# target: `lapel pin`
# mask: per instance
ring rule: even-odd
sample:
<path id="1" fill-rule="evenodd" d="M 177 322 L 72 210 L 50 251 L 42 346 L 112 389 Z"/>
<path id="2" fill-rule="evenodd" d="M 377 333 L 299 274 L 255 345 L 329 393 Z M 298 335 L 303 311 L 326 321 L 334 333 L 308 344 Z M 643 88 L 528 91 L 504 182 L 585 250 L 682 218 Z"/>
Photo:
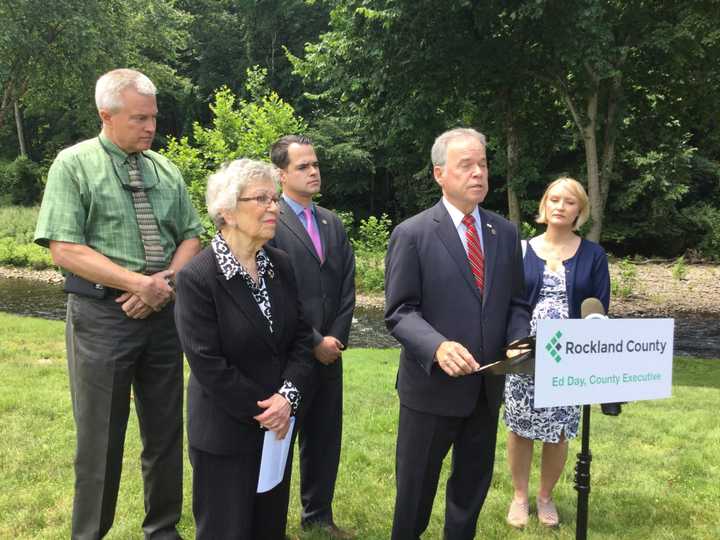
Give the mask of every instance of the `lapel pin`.
<path id="1" fill-rule="evenodd" d="M 322 224 L 327 225 L 327 221 L 324 219 L 320 220 L 322 221 Z"/>
<path id="2" fill-rule="evenodd" d="M 486 225 L 487 227 L 490 231 L 492 235 L 496 235 L 496 232 L 492 225 L 493 224 L 487 223 Z"/>

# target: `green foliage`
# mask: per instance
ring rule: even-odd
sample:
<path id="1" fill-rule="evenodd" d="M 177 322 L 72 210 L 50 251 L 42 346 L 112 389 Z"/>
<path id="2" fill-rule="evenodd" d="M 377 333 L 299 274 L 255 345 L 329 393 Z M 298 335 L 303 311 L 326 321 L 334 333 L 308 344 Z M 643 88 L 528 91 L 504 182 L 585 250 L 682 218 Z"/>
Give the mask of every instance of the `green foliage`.
<path id="1" fill-rule="evenodd" d="M 382 214 L 380 218 L 374 216 L 361 220 L 356 237 L 352 241 L 356 257 L 356 284 L 358 289 L 365 292 L 376 291 L 382 291 L 384 287 L 384 260 L 387 249 L 392 222 L 386 214 Z"/>
<path id="2" fill-rule="evenodd" d="M 135 67 L 146 73 L 160 89 L 161 110 L 164 103 L 187 96 L 191 87 L 172 65 L 179 60 L 178 53 L 187 49 L 189 15 L 177 9 L 175 3 L 162 0 L 56 0 L 49 4 L 41 0 L 1 0 L 0 5 L 2 32 L 0 39 L 0 85 L 3 97 L 0 104 L 0 129 L 6 121 L 10 129 L 0 131 L 0 156 L 15 157 L 18 148 L 11 119 L 13 106 L 16 102 L 24 114 L 25 135 L 30 154 L 38 161 L 52 158 L 57 150 L 97 133 L 98 120 L 93 101 L 94 83 L 103 72 L 119 67 Z"/>
<path id="3" fill-rule="evenodd" d="M 361 220 L 358 230 L 357 238 L 353 242 L 353 246 L 356 251 L 367 252 L 365 251 L 386 253 L 390 233 L 391 221 L 387 215 L 383 213 L 380 218 L 373 216 Z"/>
<path id="4" fill-rule="evenodd" d="M 54 264 L 47 249 L 33 243 L 34 232 L 38 214 L 40 207 L 29 207 L 11 206 L 9 207 L 0 207 L 0 265 L 27 267 L 38 269 L 54 268 Z"/>
<path id="5" fill-rule="evenodd" d="M 20 244 L 33 243 L 34 232 L 40 207 L 5 206 L 0 208 L 0 239 L 9 238 Z"/>
<path id="6" fill-rule="evenodd" d="M 520 225 L 520 232 L 521 238 L 526 239 L 531 239 L 537 235 L 537 228 L 532 224 L 528 222 L 523 221 Z"/>
<path id="7" fill-rule="evenodd" d="M 10 238 L 0 238 L 0 265 L 27 267 L 38 270 L 42 269 L 53 268 L 54 264 L 51 258 L 48 250 L 34 243 L 26 244 L 21 244 Z"/>
<path id="8" fill-rule="evenodd" d="M 334 210 L 335 214 L 337 215 L 341 222 L 348 237 L 351 238 L 354 236 L 354 215 L 352 211 L 342 211 Z"/>
<path id="9" fill-rule="evenodd" d="M 629 259 L 625 258 L 617 262 L 617 268 L 615 276 L 611 280 L 611 291 L 613 296 L 618 296 L 622 298 L 626 298 L 632 295 L 635 290 L 637 282 L 637 268 Z"/>
<path id="10" fill-rule="evenodd" d="M 711 261 L 720 261 L 720 208 L 706 203 L 701 203 L 685 209 L 684 216 L 693 226 L 698 232 L 700 239 L 697 245 L 698 250 L 701 255 Z"/>
<path id="11" fill-rule="evenodd" d="M 679 281 L 684 281 L 687 277 L 687 271 L 688 271 L 686 263 L 684 256 L 680 256 L 682 257 L 677 258 L 673 266 L 672 271 L 673 278 Z"/>
<path id="12" fill-rule="evenodd" d="M 265 83 L 267 71 L 256 67 L 247 71 L 247 89 L 253 93 L 251 101 L 239 100 L 228 87 L 224 87 L 218 90 L 210 107 L 213 117 L 210 127 L 203 127 L 197 121 L 193 126 L 193 142 L 187 136 L 178 140 L 170 136 L 167 147 L 161 152 L 179 167 L 187 184 L 193 203 L 200 214 L 206 229 L 206 236 L 211 236 L 214 228 L 207 217 L 205 198 L 207 177 L 224 163 L 241 158 L 248 158 L 269 161 L 269 150 L 272 143 L 280 137 L 288 134 L 305 132 L 307 127 L 304 121 L 294 113 L 294 109 L 274 92 L 270 91 Z"/>
<path id="13" fill-rule="evenodd" d="M 0 163 L 0 203 L 16 205 L 31 205 L 39 202 L 44 186 L 42 178 L 45 173 L 43 168 L 25 156 L 19 156 L 14 161 L 7 163 Z"/>

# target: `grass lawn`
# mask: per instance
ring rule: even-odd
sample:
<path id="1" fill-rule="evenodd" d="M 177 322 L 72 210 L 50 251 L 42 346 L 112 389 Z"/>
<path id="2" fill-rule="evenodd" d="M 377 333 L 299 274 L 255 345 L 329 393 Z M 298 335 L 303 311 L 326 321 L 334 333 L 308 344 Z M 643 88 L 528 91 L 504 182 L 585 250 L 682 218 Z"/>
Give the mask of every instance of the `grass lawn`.
<path id="1" fill-rule="evenodd" d="M 676 358 L 672 399 L 627 404 L 618 418 L 602 416 L 598 407 L 593 407 L 591 446 L 593 454 L 588 536 L 593 539 L 720 539 L 720 428 L 717 419 L 720 401 L 720 361 Z M 72 501 L 74 436 L 64 352 L 63 323 L 0 314 L 0 539 L 59 539 L 68 537 Z M 343 456 L 336 493 L 335 514 L 339 525 L 354 529 L 359 539 L 388 539 L 394 501 L 394 452 L 398 407 L 394 386 L 398 350 L 355 350 L 345 353 L 345 418 Z M 571 539 L 575 537 L 576 493 L 573 488 L 573 471 L 579 440 L 572 441 L 569 462 L 554 494 L 562 519 L 561 528 L 553 532 L 540 527 L 534 519 L 523 533 L 511 530 L 504 522 L 511 491 L 505 453 L 505 428 L 499 425 L 496 467 L 493 485 L 480 518 L 477 537 L 485 539 Z M 124 470 L 115 523 L 108 538 L 119 539 L 141 538 L 142 490 L 139 461 L 140 446 L 135 415 L 131 415 L 125 454 Z M 191 508 L 190 464 L 185 462 L 185 510 L 180 524 L 181 534 L 188 539 L 194 536 Z M 441 539 L 444 504 L 444 481 L 441 482 L 426 539 Z M 298 527 L 299 509 L 295 468 L 288 534 L 305 539 L 320 539 L 323 535 L 302 534 Z M 537 487 L 537 460 L 531 484 Z"/>

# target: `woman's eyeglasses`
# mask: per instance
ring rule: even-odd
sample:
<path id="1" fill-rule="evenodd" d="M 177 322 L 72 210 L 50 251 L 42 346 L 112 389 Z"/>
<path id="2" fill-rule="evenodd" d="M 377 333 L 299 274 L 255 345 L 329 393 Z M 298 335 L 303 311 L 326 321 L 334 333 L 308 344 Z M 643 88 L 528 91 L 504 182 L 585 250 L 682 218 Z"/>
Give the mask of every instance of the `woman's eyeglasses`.
<path id="1" fill-rule="evenodd" d="M 269 207 L 272 203 L 279 204 L 280 198 L 278 195 L 271 195 L 263 194 L 258 196 L 250 197 L 238 197 L 237 201 L 255 201 L 259 206 Z"/>

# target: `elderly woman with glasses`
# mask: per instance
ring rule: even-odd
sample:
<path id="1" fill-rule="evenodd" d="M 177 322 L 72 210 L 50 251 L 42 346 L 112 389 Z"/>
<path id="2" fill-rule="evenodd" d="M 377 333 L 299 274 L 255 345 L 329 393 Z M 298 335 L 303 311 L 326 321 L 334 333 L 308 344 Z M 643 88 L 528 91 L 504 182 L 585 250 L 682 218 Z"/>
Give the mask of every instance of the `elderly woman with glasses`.
<path id="1" fill-rule="evenodd" d="M 192 260 L 177 276 L 176 322 L 183 347 L 191 369 L 188 390 L 188 433 L 190 458 L 193 469 L 193 509 L 198 539 L 284 539 L 289 495 L 289 481 L 292 455 L 287 458 L 284 475 L 279 484 L 268 491 L 258 493 L 258 481 L 264 444 L 290 437 L 291 420 L 307 391 L 313 368 L 311 327 L 303 320 L 299 306 L 297 286 L 287 254 L 264 244 L 275 235 L 278 214 L 277 171 L 270 165 L 242 158 L 224 166 L 208 179 L 207 206 L 209 215 L 219 230 L 208 247 Z"/>

